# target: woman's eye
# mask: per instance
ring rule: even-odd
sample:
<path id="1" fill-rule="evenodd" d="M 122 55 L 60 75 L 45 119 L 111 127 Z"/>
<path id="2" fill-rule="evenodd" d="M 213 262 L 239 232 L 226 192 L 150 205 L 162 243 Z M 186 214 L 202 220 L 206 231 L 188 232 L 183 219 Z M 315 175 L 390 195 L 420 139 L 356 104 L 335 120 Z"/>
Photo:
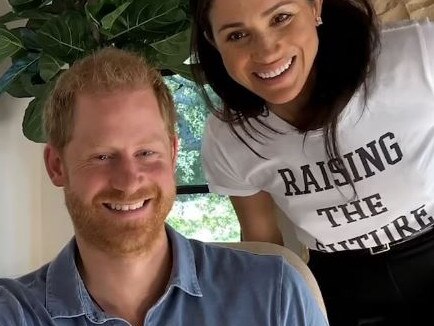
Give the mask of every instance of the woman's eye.
<path id="1" fill-rule="evenodd" d="M 105 154 L 100 154 L 102 155 L 98 155 L 97 158 L 97 159 L 101 161 L 105 161 L 109 159 L 109 155 Z"/>
<path id="2" fill-rule="evenodd" d="M 248 35 L 244 32 L 232 32 L 234 33 L 230 33 L 227 38 L 230 41 L 236 41 L 240 40 Z"/>
<path id="3" fill-rule="evenodd" d="M 283 13 L 281 14 L 279 14 L 273 18 L 273 23 L 276 24 L 280 24 L 285 22 L 291 19 L 293 16 L 289 14 Z"/>

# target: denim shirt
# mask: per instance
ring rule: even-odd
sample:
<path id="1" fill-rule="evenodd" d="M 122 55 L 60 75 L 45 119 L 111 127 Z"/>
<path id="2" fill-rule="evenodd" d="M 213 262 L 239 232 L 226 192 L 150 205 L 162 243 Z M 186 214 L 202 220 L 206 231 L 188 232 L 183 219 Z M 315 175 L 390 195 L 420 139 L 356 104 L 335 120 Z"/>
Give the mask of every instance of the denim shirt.
<path id="1" fill-rule="evenodd" d="M 166 227 L 173 252 L 173 263 L 171 276 L 164 294 L 147 313 L 142 325 L 151 326 L 181 325 L 192 326 L 223 326 L 227 325 L 240 326 L 290 325 L 295 326 L 323 326 L 327 323 L 316 302 L 300 275 L 279 256 L 262 256 L 186 239 L 167 225 Z M 0 326 L 31 325 L 60 325 L 64 326 L 87 325 L 130 325 L 127 321 L 107 314 L 94 304 L 76 267 L 75 256 L 78 252 L 75 240 L 73 238 L 55 260 L 36 271 L 18 279 L 0 279 Z"/>

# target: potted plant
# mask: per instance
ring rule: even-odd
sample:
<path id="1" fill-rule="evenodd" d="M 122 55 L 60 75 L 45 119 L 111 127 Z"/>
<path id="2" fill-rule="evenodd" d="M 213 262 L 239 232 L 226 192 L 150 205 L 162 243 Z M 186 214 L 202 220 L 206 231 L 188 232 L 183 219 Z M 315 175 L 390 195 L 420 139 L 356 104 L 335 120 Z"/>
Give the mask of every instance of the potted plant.
<path id="1" fill-rule="evenodd" d="M 0 79 L 0 94 L 6 92 L 14 97 L 23 98 L 33 98 L 26 109 L 22 125 L 24 134 L 29 139 L 36 142 L 45 142 L 42 130 L 42 106 L 47 96 L 53 87 L 58 76 L 76 60 L 102 47 L 111 46 L 135 51 L 141 53 L 164 74 L 178 74 L 189 76 L 189 67 L 185 63 L 189 56 L 190 19 L 188 13 L 188 0 L 35 0 L 8 0 L 13 10 L 0 18 L 0 63 L 11 57 L 11 65 Z"/>

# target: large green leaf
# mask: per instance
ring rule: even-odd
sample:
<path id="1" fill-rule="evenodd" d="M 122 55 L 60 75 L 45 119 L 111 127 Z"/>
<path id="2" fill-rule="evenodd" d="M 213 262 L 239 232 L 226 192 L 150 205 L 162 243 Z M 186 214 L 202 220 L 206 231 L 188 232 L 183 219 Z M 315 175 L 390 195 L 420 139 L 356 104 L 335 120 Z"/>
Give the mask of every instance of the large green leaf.
<path id="1" fill-rule="evenodd" d="M 23 48 L 23 45 L 20 39 L 6 29 L 0 27 L 0 62 L 1 62 L 5 59 L 11 56 Z"/>
<path id="2" fill-rule="evenodd" d="M 39 61 L 39 67 L 40 75 L 43 80 L 47 82 L 59 72 L 64 64 L 64 63 L 60 61 L 52 56 L 44 53 L 41 57 Z"/>
<path id="3" fill-rule="evenodd" d="M 118 7 L 113 11 L 101 19 L 101 24 L 103 29 L 110 31 L 114 23 L 129 6 L 131 3 L 131 1 L 128 1 Z"/>
<path id="4" fill-rule="evenodd" d="M 44 87 L 38 96 L 34 97 L 36 98 L 30 102 L 26 110 L 22 124 L 23 132 L 26 137 L 30 140 L 35 142 L 42 143 L 46 141 L 43 129 L 43 110 L 46 100 L 51 92 L 56 82 L 56 78 L 47 83 L 43 85 Z"/>
<path id="5" fill-rule="evenodd" d="M 29 5 L 30 4 L 36 1 L 34 0 L 8 0 L 9 4 L 14 7 L 17 6 Z M 43 1 L 38 1 L 41 2 Z"/>
<path id="6" fill-rule="evenodd" d="M 22 125 L 24 135 L 30 140 L 35 142 L 42 143 L 46 141 L 46 139 L 43 128 L 43 112 L 46 101 L 51 92 L 55 85 L 58 75 L 48 83 L 44 84 L 44 88 L 40 94 L 30 103 L 26 110 Z"/>
<path id="7" fill-rule="evenodd" d="M 24 88 L 27 93 L 31 94 L 32 97 L 38 97 L 42 96 L 44 92 L 46 87 L 46 83 L 43 82 L 38 74 L 30 74 L 32 75 L 22 74 L 24 75 L 20 76 L 21 81 Z"/>
<path id="8" fill-rule="evenodd" d="M 101 20 L 107 15 L 109 15 L 119 7 L 123 5 L 124 0 L 95 0 L 91 1 L 87 1 L 84 7 L 85 11 L 87 17 L 89 22 L 101 28 Z M 128 2 L 135 1 L 133 0 L 128 0 Z"/>
<path id="9" fill-rule="evenodd" d="M 37 10 L 27 10 L 19 13 L 19 17 L 20 17 L 23 19 L 30 19 L 39 20 L 43 21 L 55 18 L 57 17 L 57 15 L 47 12 L 41 9 Z"/>
<path id="10" fill-rule="evenodd" d="M 24 11 L 19 14 L 20 16 L 25 18 L 28 19 L 27 24 L 26 22 L 26 27 L 31 29 L 35 31 L 41 28 L 48 20 L 54 19 L 59 16 L 49 11 L 49 6 L 38 9 L 37 11 L 34 10 Z"/>
<path id="11" fill-rule="evenodd" d="M 193 74 L 192 76 L 191 66 L 186 64 L 182 64 L 178 66 L 173 66 L 166 68 L 169 69 L 175 74 L 177 74 L 187 79 L 192 80 L 193 80 Z"/>
<path id="12" fill-rule="evenodd" d="M 41 78 L 40 73 L 39 66 L 40 58 L 39 62 L 32 65 L 21 74 L 18 79 L 11 83 L 7 89 L 8 93 L 15 97 L 39 97 L 43 94 L 46 87 L 46 82 Z"/>
<path id="13" fill-rule="evenodd" d="M 23 132 L 26 137 L 30 140 L 34 142 L 41 143 L 45 143 L 45 138 L 43 130 L 43 106 L 45 102 L 45 98 L 36 98 L 31 101 L 26 109 L 22 125 Z"/>
<path id="14" fill-rule="evenodd" d="M 8 13 L 0 17 L 0 24 L 4 24 L 10 22 L 24 19 L 21 17 L 16 13 L 12 12 L 8 12 Z"/>
<path id="15" fill-rule="evenodd" d="M 34 30 L 31 29 L 26 27 L 19 27 L 11 30 L 9 31 L 13 33 L 20 38 L 23 45 L 26 51 L 32 50 L 36 50 L 35 52 L 39 51 L 41 50 L 41 46 L 39 42 L 39 39 L 37 35 Z"/>
<path id="16" fill-rule="evenodd" d="M 86 3 L 85 8 L 86 17 L 90 23 L 95 25 L 99 27 L 100 25 L 100 23 L 96 16 L 102 5 L 102 3 L 103 2 L 99 1 L 97 3 L 93 5 L 89 3 Z"/>
<path id="17" fill-rule="evenodd" d="M 41 0 L 8 0 L 10 5 L 13 7 L 14 11 L 19 12 L 21 12 L 25 10 L 33 9 L 37 8 L 43 4 L 43 1 Z"/>
<path id="18" fill-rule="evenodd" d="M 37 31 L 38 37 L 41 45 L 44 51 L 45 52 L 65 62 L 71 63 L 76 60 L 76 59 L 85 55 L 91 45 L 92 40 L 86 18 L 81 14 L 77 12 L 67 12 L 59 17 L 49 21 L 44 24 L 41 29 Z"/>
<path id="19" fill-rule="evenodd" d="M 9 86 L 13 82 L 24 72 L 37 62 L 40 56 L 32 53 L 28 53 L 30 54 L 25 57 L 23 57 L 15 61 L 12 65 L 3 75 L 0 79 L 0 94 L 4 92 Z"/>
<path id="20" fill-rule="evenodd" d="M 111 30 L 102 30 L 107 35 L 109 40 L 113 40 L 119 38 L 139 38 L 144 41 L 153 42 L 156 34 L 168 35 L 173 34 L 173 26 L 179 26 L 179 23 L 186 20 L 186 13 L 179 8 L 179 0 L 134 0 L 131 4 L 113 23 Z"/>
<path id="21" fill-rule="evenodd" d="M 53 12 L 57 13 L 61 13 L 70 10 L 82 10 L 85 2 L 90 2 L 88 1 L 67 0 L 53 0 L 52 3 L 50 10 Z"/>
<path id="22" fill-rule="evenodd" d="M 25 79 L 29 79 L 30 81 L 31 76 L 26 73 L 28 72 L 23 72 L 20 77 L 15 80 L 11 83 L 9 85 L 6 91 L 9 94 L 14 97 L 19 98 L 24 98 L 33 97 L 26 89 L 24 86 L 23 81 Z"/>
<path id="23" fill-rule="evenodd" d="M 189 28 L 179 33 L 171 36 L 161 41 L 150 44 L 154 49 L 158 51 L 157 60 L 162 67 L 166 68 L 177 67 L 181 66 L 185 60 L 189 58 L 190 54 L 190 36 L 191 32 Z"/>
<path id="24" fill-rule="evenodd" d="M 36 97 L 40 96 L 45 88 L 45 81 L 41 78 L 39 68 L 38 62 L 33 63 L 24 71 L 11 83 L 9 85 L 6 90 L 9 94 L 15 97 Z M 23 55 L 21 51 L 21 57 L 13 58 L 13 64 L 18 60 L 20 60 Z"/>
<path id="25" fill-rule="evenodd" d="M 95 0 L 91 1 L 86 1 L 85 8 L 86 12 L 87 11 L 99 21 L 100 20 L 106 15 L 113 11 L 118 7 L 122 5 L 122 4 L 127 1 L 123 0 Z M 132 1 L 136 1 L 134 0 L 128 0 L 128 2 Z M 61 1 L 63 0 L 58 0 Z"/>

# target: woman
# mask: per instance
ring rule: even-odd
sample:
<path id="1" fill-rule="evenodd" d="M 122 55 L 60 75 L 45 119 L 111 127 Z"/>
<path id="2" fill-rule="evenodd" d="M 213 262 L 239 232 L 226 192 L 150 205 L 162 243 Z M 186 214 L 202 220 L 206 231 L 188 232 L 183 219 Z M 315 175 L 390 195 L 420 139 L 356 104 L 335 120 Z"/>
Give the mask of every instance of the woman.
<path id="1" fill-rule="evenodd" d="M 425 310 L 433 303 L 434 277 L 434 217 L 434 27 L 432 23 L 409 23 L 379 31 L 374 11 L 369 0 L 191 0 L 193 14 L 192 51 L 197 63 L 194 73 L 198 85 L 209 84 L 222 99 L 223 107 L 214 107 L 208 103 L 214 114 L 209 119 L 204 136 L 203 155 L 205 171 L 212 191 L 230 196 L 241 225 L 244 240 L 267 241 L 282 244 L 282 237 L 272 212 L 275 203 L 295 225 L 298 239 L 311 249 L 310 266 L 318 281 L 325 299 L 331 325 L 425 325 L 432 318 Z"/>

